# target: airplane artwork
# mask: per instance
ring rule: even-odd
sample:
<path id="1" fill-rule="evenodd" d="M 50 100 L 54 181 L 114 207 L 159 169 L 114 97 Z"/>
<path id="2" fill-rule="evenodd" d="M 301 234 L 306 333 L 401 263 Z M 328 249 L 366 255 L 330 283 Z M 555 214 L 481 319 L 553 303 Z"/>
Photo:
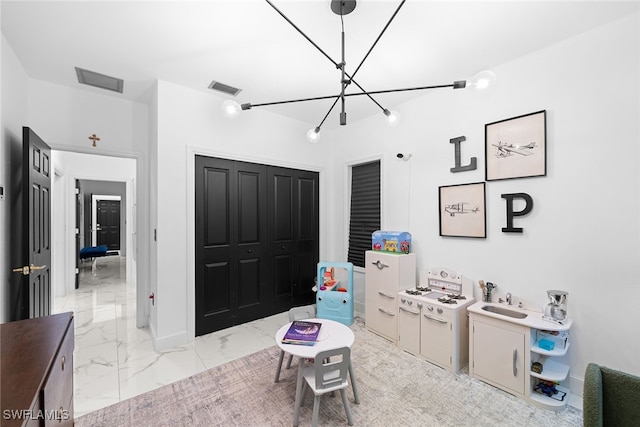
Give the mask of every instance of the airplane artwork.
<path id="1" fill-rule="evenodd" d="M 480 208 L 476 205 L 474 208 L 469 208 L 464 206 L 470 204 L 466 202 L 461 202 L 453 204 L 445 205 L 445 211 L 453 217 L 457 214 L 462 214 L 475 213 L 479 212 Z"/>
<path id="2" fill-rule="evenodd" d="M 496 157 L 502 158 L 510 156 L 515 153 L 520 155 L 527 156 L 533 154 L 532 150 L 537 146 L 535 142 L 530 143 L 525 145 L 521 145 L 509 144 L 500 142 L 497 144 L 493 144 L 491 145 L 497 148 Z"/>

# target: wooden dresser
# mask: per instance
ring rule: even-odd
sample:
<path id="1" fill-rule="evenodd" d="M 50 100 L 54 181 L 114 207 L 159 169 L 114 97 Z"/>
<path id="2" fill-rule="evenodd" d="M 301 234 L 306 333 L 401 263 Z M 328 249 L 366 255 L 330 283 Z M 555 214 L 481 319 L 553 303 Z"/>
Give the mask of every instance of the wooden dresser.
<path id="1" fill-rule="evenodd" d="M 73 361 L 74 339 L 74 320 L 73 313 L 69 312 L 37 318 L 0 324 L 0 364 L 1 402 L 0 425 L 5 426 L 72 426 L 74 422 L 73 407 Z"/>

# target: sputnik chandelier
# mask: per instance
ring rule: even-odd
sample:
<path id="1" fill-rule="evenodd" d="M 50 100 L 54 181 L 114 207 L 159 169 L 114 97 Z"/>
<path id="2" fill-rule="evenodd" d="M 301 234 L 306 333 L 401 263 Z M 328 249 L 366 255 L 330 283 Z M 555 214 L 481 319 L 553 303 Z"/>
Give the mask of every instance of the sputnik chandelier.
<path id="1" fill-rule="evenodd" d="M 334 102 L 318 126 L 310 129 L 306 134 L 308 142 L 317 142 L 320 137 L 320 130 L 326 119 L 339 101 L 341 102 L 340 125 L 347 125 L 345 105 L 345 98 L 355 96 L 368 96 L 382 111 L 386 117 L 389 125 L 394 126 L 398 123 L 399 114 L 384 107 L 374 99 L 372 95 L 396 92 L 400 92 L 444 88 L 459 89 L 469 87 L 481 90 L 487 88 L 495 79 L 495 74 L 490 71 L 483 71 L 477 74 L 469 81 L 463 80 L 455 81 L 451 84 L 447 84 L 406 88 L 371 91 L 366 91 L 354 78 L 371 52 L 385 32 L 406 1 L 402 0 L 360 63 L 352 74 L 347 73 L 345 69 L 345 38 L 343 16 L 352 12 L 356 6 L 356 0 L 331 0 L 330 5 L 332 11 L 340 17 L 342 25 L 341 61 L 337 62 L 326 53 L 269 0 L 264 0 L 317 49 L 321 53 L 333 63 L 335 67 L 341 71 L 340 94 L 334 95 L 252 104 L 248 103 L 239 104 L 231 99 L 223 102 L 223 113 L 228 117 L 235 117 L 242 111 L 257 107 L 329 99 L 334 98 Z M 346 89 L 351 84 L 355 85 L 362 92 L 346 93 Z"/>

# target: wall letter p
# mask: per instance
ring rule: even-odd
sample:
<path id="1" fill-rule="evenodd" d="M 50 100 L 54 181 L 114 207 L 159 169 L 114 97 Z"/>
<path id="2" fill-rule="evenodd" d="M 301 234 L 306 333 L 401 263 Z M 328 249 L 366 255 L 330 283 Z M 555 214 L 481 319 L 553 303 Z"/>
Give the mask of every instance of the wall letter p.
<path id="1" fill-rule="evenodd" d="M 529 194 L 523 193 L 513 193 L 509 194 L 502 194 L 501 197 L 506 199 L 507 205 L 506 211 L 507 217 L 507 227 L 502 228 L 502 232 L 506 232 L 523 233 L 523 228 L 513 227 L 513 218 L 516 216 L 523 216 L 527 214 L 532 211 L 533 205 L 533 200 Z M 525 200 L 525 206 L 522 210 L 514 212 L 513 207 L 513 199 L 518 198 Z"/>

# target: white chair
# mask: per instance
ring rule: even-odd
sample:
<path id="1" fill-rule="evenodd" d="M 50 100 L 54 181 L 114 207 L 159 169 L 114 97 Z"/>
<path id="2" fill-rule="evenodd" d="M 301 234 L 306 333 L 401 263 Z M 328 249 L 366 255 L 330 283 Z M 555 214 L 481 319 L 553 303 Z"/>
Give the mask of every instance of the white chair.
<path id="1" fill-rule="evenodd" d="M 300 400 L 295 408 L 294 417 L 294 426 L 298 426 L 299 420 L 300 405 L 304 399 L 305 384 L 314 392 L 314 403 L 312 419 L 312 426 L 316 427 L 318 424 L 318 416 L 321 396 L 326 393 L 333 392 L 339 390 L 341 395 L 349 426 L 353 426 L 353 421 L 351 412 L 345 389 L 348 387 L 348 380 L 350 360 L 350 348 L 346 347 L 328 350 L 319 353 L 314 360 L 313 365 L 305 367 L 303 373 L 305 380 Z"/>
<path id="2" fill-rule="evenodd" d="M 316 308 L 315 304 L 310 305 L 291 308 L 288 313 L 289 321 L 292 322 L 296 320 L 315 318 L 316 316 Z M 283 360 L 284 359 L 285 351 L 281 350 L 274 382 L 277 383 L 279 382 L 279 377 Z M 286 369 L 290 368 L 293 357 L 293 355 L 289 354 Z"/>

